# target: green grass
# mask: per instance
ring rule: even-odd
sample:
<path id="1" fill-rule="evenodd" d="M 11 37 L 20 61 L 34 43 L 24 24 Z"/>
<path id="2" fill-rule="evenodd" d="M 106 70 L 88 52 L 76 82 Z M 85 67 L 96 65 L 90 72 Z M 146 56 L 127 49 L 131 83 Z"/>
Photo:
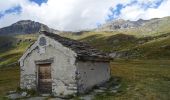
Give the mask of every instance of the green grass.
<path id="1" fill-rule="evenodd" d="M 163 37 L 156 39 L 150 40 L 150 41 L 145 43 L 141 45 L 137 45 L 137 46 L 132 48 L 128 51 L 130 54 L 130 56 L 137 58 L 152 59 L 169 59 L 170 57 L 170 36 L 166 36 L 168 37 Z"/>
<path id="2" fill-rule="evenodd" d="M 1 68 L 0 71 L 0 100 L 3 100 L 3 97 L 7 95 L 5 94 L 10 91 L 16 90 L 17 88 L 18 86 L 19 88 L 19 75 L 20 71 L 19 73 L 19 67 L 17 66 L 10 66 L 12 67 L 5 68 Z"/>
<path id="3" fill-rule="evenodd" d="M 0 67 L 10 66 L 12 64 L 17 63 L 18 60 L 22 55 L 29 45 L 33 43 L 35 41 L 36 37 L 37 36 L 31 35 L 20 35 L 13 37 L 9 37 L 7 38 L 11 40 L 14 42 L 10 43 L 10 46 L 6 48 L 7 47 L 2 48 L 5 50 L 2 51 L 1 49 L 0 54 Z M 1 45 L 3 42 L 0 43 Z M 0 38 L 2 38 L 1 36 Z"/>
<path id="4" fill-rule="evenodd" d="M 108 93 L 99 94 L 95 96 L 95 100 L 169 100 L 170 90 L 170 61 L 168 60 L 115 60 L 115 61 L 111 63 L 112 76 L 120 78 L 121 80 L 120 82 L 121 86 L 118 91 L 118 92 L 114 94 Z M 0 71 L 0 97 L 4 97 L 6 93 L 11 90 L 16 90 L 19 85 L 19 67 L 17 66 L 10 66 L 12 67 L 5 68 L 1 68 Z"/>
<path id="5" fill-rule="evenodd" d="M 4 97 L 8 91 L 9 92 L 11 90 L 16 90 L 19 85 L 19 73 L 20 73 L 18 64 L 18 60 L 22 55 L 29 45 L 35 41 L 36 37 L 37 36 L 31 35 L 17 35 L 19 36 L 10 37 L 5 37 L 0 36 L 1 39 L 3 38 L 3 40 L 1 40 L 0 45 L 2 46 L 4 42 L 9 40 L 11 41 L 12 41 L 8 47 L 3 47 L 3 51 L 1 48 L 0 53 L 0 100 L 4 100 L 5 99 Z M 6 40 L 7 38 L 8 40 Z M 17 42 L 18 41 L 20 42 Z"/>
<path id="6" fill-rule="evenodd" d="M 84 32 L 80 35 L 76 35 L 73 33 L 74 34 L 68 33 L 64 33 L 60 35 L 73 39 L 84 42 L 88 43 L 93 46 L 103 51 L 108 52 L 114 51 L 118 51 L 130 48 L 136 45 L 135 41 L 137 40 L 137 37 L 133 36 L 135 35 L 130 35 L 124 34 L 120 32 Z"/>
<path id="7" fill-rule="evenodd" d="M 134 35 L 124 34 L 124 33 L 106 32 L 82 32 L 81 34 L 77 34 L 77 35 L 69 33 L 61 34 L 63 36 L 70 38 L 75 39 L 79 41 L 85 42 L 93 46 L 94 47 L 99 49 L 105 52 L 117 52 L 123 54 L 124 52 L 126 56 L 120 56 L 123 58 L 127 58 L 127 57 L 132 59 L 136 58 L 141 59 L 169 59 L 170 57 L 170 33 L 158 33 L 162 35 L 154 35 L 147 37 L 138 37 Z"/>
<path id="8" fill-rule="evenodd" d="M 113 77 L 117 77 L 121 79 L 121 86 L 117 93 L 113 94 L 109 93 L 99 94 L 95 96 L 96 100 L 147 100 L 167 100 L 169 99 L 170 91 L 170 61 L 168 60 L 115 60 L 115 61 L 111 63 L 112 75 Z M 18 43 L 13 42 L 12 47 L 6 48 L 6 51 L 1 51 L 0 54 L 0 66 L 1 64 L 0 72 L 0 99 L 5 99 L 1 97 L 5 96 L 6 93 L 11 90 L 16 90 L 19 85 L 19 67 L 15 64 L 12 63 L 16 62 L 26 49 L 34 40 L 35 41 L 36 37 L 32 36 L 26 36 L 22 35 L 24 36 L 18 36 L 14 37 L 18 40 L 22 40 L 20 41 L 22 42 Z M 101 46 L 100 49 L 105 48 L 107 48 L 103 51 L 109 51 L 111 45 L 107 45 L 107 43 L 114 44 L 115 46 L 117 42 L 113 42 L 113 40 L 118 39 L 120 40 L 116 48 L 112 47 L 116 50 L 127 50 L 128 48 L 132 48 L 137 44 L 133 42 L 136 41 L 136 38 L 132 36 L 120 35 L 116 35 L 110 36 L 110 32 L 108 36 L 100 34 L 91 36 L 90 35 L 85 38 L 78 39 L 81 41 L 85 41 L 97 47 Z M 144 54 L 145 54 L 150 51 L 152 55 L 153 54 L 157 56 L 161 56 L 160 55 L 152 53 L 153 52 L 157 50 L 162 46 L 170 44 L 169 40 L 170 40 L 168 36 L 164 37 L 160 38 L 154 39 L 136 47 L 134 48 L 140 48 L 133 51 L 138 50 L 139 53 Z M 168 50 L 164 50 L 165 54 L 169 55 L 168 54 Z M 127 36 L 131 41 L 126 40 Z M 169 56 L 166 57 L 169 58 Z"/>
<path id="9" fill-rule="evenodd" d="M 95 100 L 169 100 L 170 92 L 170 61 L 168 60 L 131 60 L 127 61 L 123 60 L 119 60 L 111 63 L 112 75 L 115 77 L 120 77 L 121 79 L 121 86 L 119 92 L 114 94 L 102 94 L 96 95 Z"/>

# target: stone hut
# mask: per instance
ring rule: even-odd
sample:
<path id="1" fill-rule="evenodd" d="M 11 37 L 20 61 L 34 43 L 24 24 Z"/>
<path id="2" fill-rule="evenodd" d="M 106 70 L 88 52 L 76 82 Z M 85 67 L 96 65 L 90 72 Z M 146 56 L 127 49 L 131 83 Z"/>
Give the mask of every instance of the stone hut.
<path id="1" fill-rule="evenodd" d="M 43 94 L 51 94 L 55 96 L 62 96 L 73 95 L 79 93 L 84 93 L 91 89 L 94 85 L 99 85 L 109 80 L 110 76 L 110 69 L 109 65 L 110 57 L 106 54 L 98 50 L 97 50 L 90 46 L 85 43 L 80 42 L 66 38 L 60 36 L 56 34 L 50 33 L 43 31 L 42 33 L 41 31 L 37 41 L 29 47 L 20 59 L 19 61 L 20 65 L 20 87 L 23 89 L 33 89 L 37 91 L 38 93 Z"/>

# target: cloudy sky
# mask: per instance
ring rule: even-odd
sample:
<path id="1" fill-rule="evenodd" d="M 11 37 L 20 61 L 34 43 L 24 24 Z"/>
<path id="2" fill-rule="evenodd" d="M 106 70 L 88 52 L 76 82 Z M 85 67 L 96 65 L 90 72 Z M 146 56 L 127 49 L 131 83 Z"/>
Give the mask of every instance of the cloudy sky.
<path id="1" fill-rule="evenodd" d="M 49 26 L 49 27 L 61 30 L 68 30 L 75 31 L 94 28 L 101 24 L 105 23 L 105 22 L 121 18 L 121 19 L 132 20 L 137 20 L 141 18 L 143 19 L 158 18 L 164 17 L 166 16 L 170 16 L 170 0 L 0 0 L 0 27 L 8 26 L 9 25 L 20 20 L 28 20 L 28 19 L 43 23 Z"/>

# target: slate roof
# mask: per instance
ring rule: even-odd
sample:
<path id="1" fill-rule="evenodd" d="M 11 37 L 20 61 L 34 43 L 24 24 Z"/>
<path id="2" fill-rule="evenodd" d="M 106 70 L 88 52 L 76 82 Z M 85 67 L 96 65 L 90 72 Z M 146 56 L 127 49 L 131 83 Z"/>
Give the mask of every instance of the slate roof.
<path id="1" fill-rule="evenodd" d="M 62 37 L 56 34 L 47 32 L 46 31 L 42 31 L 41 33 L 40 31 L 40 34 L 44 34 L 44 35 L 53 39 L 61 43 L 62 45 L 71 49 L 76 53 L 77 53 L 78 59 L 78 60 L 82 60 L 86 61 L 87 60 L 102 61 L 108 61 L 112 60 L 109 56 L 108 54 L 94 48 L 86 43 L 81 42 L 74 40 L 68 38 Z"/>

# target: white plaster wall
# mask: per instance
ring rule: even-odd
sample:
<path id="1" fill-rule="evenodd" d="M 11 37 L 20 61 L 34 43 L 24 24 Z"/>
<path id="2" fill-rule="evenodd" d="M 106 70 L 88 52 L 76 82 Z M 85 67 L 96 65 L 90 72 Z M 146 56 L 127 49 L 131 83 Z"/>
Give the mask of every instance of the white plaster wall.
<path id="1" fill-rule="evenodd" d="M 52 93 L 56 96 L 63 96 L 73 94 L 77 92 L 76 77 L 75 73 L 76 71 L 75 60 L 76 54 L 71 50 L 65 47 L 59 43 L 50 38 L 46 37 L 47 41 L 47 46 L 42 47 L 38 45 L 38 42 L 28 50 L 26 52 L 20 60 L 21 70 L 21 84 L 20 82 L 21 88 L 34 89 L 36 89 L 36 79 L 37 81 L 36 72 L 36 66 L 35 61 L 38 60 L 44 60 L 52 58 L 54 59 L 54 61 L 51 65 L 52 77 Z M 46 36 L 42 35 L 39 37 L 44 36 L 44 37 Z M 35 46 L 36 45 L 38 46 Z"/>
<path id="2" fill-rule="evenodd" d="M 78 62 L 77 65 L 77 70 L 78 86 L 78 91 L 79 93 L 83 93 L 87 91 L 93 87 L 93 86 L 102 84 L 103 83 L 109 80 L 110 78 L 110 69 L 109 64 L 110 66 L 109 62 L 94 62 L 89 61 L 85 62 Z"/>

